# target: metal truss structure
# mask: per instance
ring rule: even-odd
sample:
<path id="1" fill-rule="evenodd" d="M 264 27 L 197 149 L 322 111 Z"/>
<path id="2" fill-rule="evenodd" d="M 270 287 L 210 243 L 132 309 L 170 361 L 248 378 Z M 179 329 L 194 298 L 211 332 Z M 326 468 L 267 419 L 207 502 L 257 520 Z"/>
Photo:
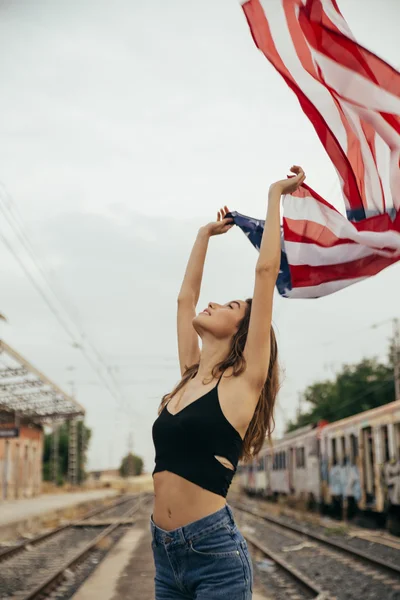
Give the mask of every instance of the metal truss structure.
<path id="1" fill-rule="evenodd" d="M 2 340 L 0 340 L 0 412 L 18 415 L 21 419 L 28 418 L 32 421 L 43 424 L 61 420 L 72 419 L 85 414 L 84 408 L 73 398 L 62 390 Z"/>

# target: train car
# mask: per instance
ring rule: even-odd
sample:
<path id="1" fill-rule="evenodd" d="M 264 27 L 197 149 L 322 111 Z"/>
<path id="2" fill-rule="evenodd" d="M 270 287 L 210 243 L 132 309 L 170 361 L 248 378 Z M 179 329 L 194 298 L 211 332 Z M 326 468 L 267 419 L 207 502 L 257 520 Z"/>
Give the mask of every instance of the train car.
<path id="1" fill-rule="evenodd" d="M 321 489 L 320 480 L 319 455 L 320 450 L 319 445 L 320 432 L 324 424 L 322 423 L 316 426 L 308 426 L 290 433 L 280 440 L 275 442 L 267 451 L 270 467 L 270 491 L 275 497 L 282 494 L 306 501 L 311 507 L 320 501 L 320 493 Z"/>
<path id="2" fill-rule="evenodd" d="M 316 426 L 308 426 L 297 430 L 286 435 L 282 438 L 271 443 L 266 442 L 259 454 L 252 462 L 247 464 L 242 474 L 242 486 L 250 494 L 264 497 L 293 496 L 306 500 L 311 506 L 320 500 L 320 495 L 319 438 L 322 425 Z"/>
<path id="3" fill-rule="evenodd" d="M 251 496 L 262 495 L 259 485 L 259 481 L 258 472 L 259 468 L 262 463 L 261 459 L 260 454 L 256 458 L 246 463 L 239 465 L 238 469 L 240 474 L 241 484 L 242 489 L 246 491 L 247 494 Z"/>
<path id="4" fill-rule="evenodd" d="M 359 511 L 383 518 L 390 532 L 400 535 L 400 400 L 399 400 L 330 424 L 322 422 L 316 426 L 311 425 L 297 430 L 270 444 L 266 442 L 258 456 L 244 467 L 241 476 L 242 487 L 251 495 L 276 498 L 281 495 L 306 500 L 309 506 L 318 505 L 324 510 L 350 517 Z"/>
<path id="5" fill-rule="evenodd" d="M 357 511 L 370 512 L 387 517 L 388 528 L 395 533 L 400 533 L 400 400 L 393 402 L 330 424 L 323 429 L 321 435 L 321 488 L 323 504 L 335 507 L 351 516 Z"/>

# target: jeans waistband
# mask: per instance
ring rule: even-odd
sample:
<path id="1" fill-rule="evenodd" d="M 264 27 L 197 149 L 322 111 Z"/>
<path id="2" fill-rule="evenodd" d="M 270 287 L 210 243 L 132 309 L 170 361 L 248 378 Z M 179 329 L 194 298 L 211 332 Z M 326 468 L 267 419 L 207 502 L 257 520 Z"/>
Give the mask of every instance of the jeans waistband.
<path id="1" fill-rule="evenodd" d="M 156 543 L 165 544 L 174 542 L 185 543 L 195 539 L 219 527 L 224 524 L 230 524 L 233 526 L 235 523 L 232 510 L 227 503 L 225 506 L 217 511 L 185 526 L 168 531 L 161 528 L 155 524 L 151 514 L 150 522 L 152 537 Z"/>

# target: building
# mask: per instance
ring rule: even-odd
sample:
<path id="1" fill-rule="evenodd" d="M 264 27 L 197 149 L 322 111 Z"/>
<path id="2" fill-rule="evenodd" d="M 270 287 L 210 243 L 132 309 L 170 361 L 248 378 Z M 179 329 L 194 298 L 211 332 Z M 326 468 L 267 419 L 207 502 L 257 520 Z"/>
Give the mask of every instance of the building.
<path id="1" fill-rule="evenodd" d="M 67 419 L 76 424 L 76 419 L 82 417 L 86 412 L 73 398 L 66 394 L 56 385 L 2 340 L 0 340 L 0 500 L 34 496 L 40 493 L 42 481 L 42 465 L 44 430 L 44 425 L 52 425 L 55 433 L 53 446 L 55 457 L 57 454 L 57 424 Z M 71 447 L 70 452 L 70 470 L 72 474 L 76 471 L 77 448 Z"/>
<path id="2" fill-rule="evenodd" d="M 87 478 L 88 483 L 96 481 L 105 482 L 118 479 L 121 477 L 120 474 L 119 469 L 106 469 L 104 470 L 97 470 L 89 472 Z"/>

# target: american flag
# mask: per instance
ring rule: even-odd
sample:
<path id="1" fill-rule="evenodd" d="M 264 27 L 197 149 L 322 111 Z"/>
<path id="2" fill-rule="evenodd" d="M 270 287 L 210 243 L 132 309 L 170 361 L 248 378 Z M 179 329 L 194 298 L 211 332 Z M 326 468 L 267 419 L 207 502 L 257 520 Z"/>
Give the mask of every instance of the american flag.
<path id="1" fill-rule="evenodd" d="M 336 0 L 249 0 L 242 6 L 255 43 L 297 96 L 302 109 L 309 119 L 338 173 L 346 209 L 346 217 L 305 184 L 294 194 L 285 196 L 283 202 L 283 229 L 280 273 L 277 282 L 278 291 L 284 296 L 294 298 L 315 298 L 329 294 L 376 274 L 400 259 L 400 73 L 356 42 L 337 5 Z M 241 228 L 255 247 L 259 249 L 265 222 L 233 212 L 234 223 Z"/>

